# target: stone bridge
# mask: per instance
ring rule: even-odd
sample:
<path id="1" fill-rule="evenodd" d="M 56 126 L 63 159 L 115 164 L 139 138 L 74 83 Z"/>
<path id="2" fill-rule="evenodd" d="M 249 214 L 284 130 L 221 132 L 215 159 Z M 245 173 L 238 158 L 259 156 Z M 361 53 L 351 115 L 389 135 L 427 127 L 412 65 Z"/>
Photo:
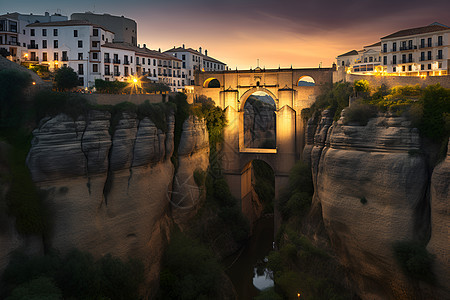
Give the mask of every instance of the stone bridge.
<path id="1" fill-rule="evenodd" d="M 225 110 L 228 122 L 224 135 L 223 160 L 224 173 L 234 197 L 244 200 L 251 191 L 251 168 L 248 167 L 252 161 L 256 159 L 264 161 L 273 169 L 275 176 L 275 198 L 277 199 L 281 190 L 288 182 L 289 171 L 300 157 L 304 144 L 304 123 L 301 117 L 301 110 L 310 107 L 320 93 L 322 86 L 332 83 L 334 68 L 286 69 L 275 69 L 267 70 L 258 68 L 253 70 L 243 70 L 216 72 L 202 72 L 196 73 L 194 86 L 188 98 L 193 99 L 197 96 L 204 95 L 213 99 L 217 105 Z M 272 97 L 276 105 L 276 149 L 247 148 L 244 145 L 244 106 L 249 96 L 258 91 L 264 92 Z M 314 83 L 307 86 L 299 86 L 299 82 L 307 76 L 313 79 Z M 246 205 L 242 202 L 243 210 Z"/>

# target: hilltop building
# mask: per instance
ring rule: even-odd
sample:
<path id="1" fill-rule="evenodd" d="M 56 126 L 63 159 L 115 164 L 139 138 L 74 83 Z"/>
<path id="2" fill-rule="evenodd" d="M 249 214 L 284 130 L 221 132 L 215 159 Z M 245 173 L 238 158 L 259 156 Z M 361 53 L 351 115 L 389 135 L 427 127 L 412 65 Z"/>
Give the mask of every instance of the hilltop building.
<path id="1" fill-rule="evenodd" d="M 87 12 L 83 13 L 73 13 L 71 16 L 71 20 L 82 20 L 87 21 L 91 23 L 100 25 L 106 28 L 111 31 L 115 34 L 114 42 L 124 43 L 128 43 L 134 46 L 137 46 L 137 24 L 134 20 L 127 18 L 123 16 L 115 16 L 108 14 L 95 14 L 91 12 Z"/>
<path id="2" fill-rule="evenodd" d="M 396 32 L 381 38 L 380 42 L 364 47 L 364 49 L 359 51 L 353 50 L 338 56 L 337 61 L 338 68 L 349 73 L 373 75 L 374 74 L 381 74 L 399 76 L 439 76 L 448 75 L 450 71 L 449 57 L 450 35 L 450 27 L 438 23 L 434 23 L 427 26 L 402 30 Z"/>
<path id="3" fill-rule="evenodd" d="M 165 53 L 175 57 L 182 60 L 182 68 L 186 70 L 186 72 L 183 76 L 183 78 L 186 78 L 186 85 L 194 85 L 194 71 L 222 71 L 226 70 L 226 64 L 209 56 L 207 49 L 203 55 L 201 46 L 198 51 L 191 48 L 185 48 L 185 44 L 184 46 L 171 49 L 164 52 Z"/>
<path id="4" fill-rule="evenodd" d="M 49 22 L 64 21 L 68 19 L 67 16 L 63 16 L 60 14 L 55 14 L 51 15 L 47 12 L 43 15 L 25 14 L 16 13 L 8 13 L 0 16 L 0 48 L 2 48 L 9 53 L 8 57 L 11 61 L 20 62 L 21 60 L 22 53 L 27 50 L 26 33 L 25 27 L 29 24 L 40 22 Z"/>

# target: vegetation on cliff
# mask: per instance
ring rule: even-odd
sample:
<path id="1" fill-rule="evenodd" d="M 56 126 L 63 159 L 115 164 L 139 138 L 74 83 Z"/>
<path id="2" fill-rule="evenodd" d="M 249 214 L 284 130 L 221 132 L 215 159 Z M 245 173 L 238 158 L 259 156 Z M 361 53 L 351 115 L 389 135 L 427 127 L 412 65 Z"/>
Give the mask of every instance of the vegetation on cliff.
<path id="1" fill-rule="evenodd" d="M 131 259 L 125 262 L 108 254 L 95 261 L 91 254 L 74 249 L 63 257 L 58 252 L 51 252 L 44 256 L 28 256 L 19 252 L 14 253 L 2 277 L 3 292 L 0 296 L 9 300 L 36 299 L 122 299 L 128 299 L 132 300 L 139 299 L 139 290 L 144 280 L 144 267 L 139 261 Z"/>

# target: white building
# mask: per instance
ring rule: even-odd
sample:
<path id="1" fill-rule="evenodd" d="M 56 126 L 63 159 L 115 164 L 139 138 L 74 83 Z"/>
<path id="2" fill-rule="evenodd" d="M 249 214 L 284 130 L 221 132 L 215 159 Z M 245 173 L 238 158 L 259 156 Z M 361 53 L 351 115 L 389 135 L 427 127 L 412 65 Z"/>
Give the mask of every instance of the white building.
<path id="1" fill-rule="evenodd" d="M 84 21 L 78 21 L 70 20 L 68 21 L 41 23 L 34 23 L 26 26 L 25 42 L 27 43 L 27 52 L 23 54 L 22 62 L 26 64 L 38 64 L 47 66 L 51 72 L 62 66 L 68 66 L 75 70 L 78 74 L 80 82 L 80 86 L 88 87 L 94 85 L 95 79 L 102 79 L 101 71 L 103 68 L 101 57 L 101 45 L 109 42 L 113 40 L 115 34 L 101 26 Z"/>
<path id="2" fill-rule="evenodd" d="M 4 48 L 10 54 L 8 58 L 13 61 L 21 63 L 22 52 L 26 51 L 27 45 L 25 40 L 26 36 L 26 26 L 33 23 L 40 22 L 40 23 L 45 22 L 64 21 L 68 18 L 59 14 L 50 15 L 47 11 L 45 15 L 21 14 L 16 12 L 14 13 L 10 13 L 0 16 L 0 48 Z"/>
<path id="3" fill-rule="evenodd" d="M 382 63 L 387 73 L 391 73 L 399 75 L 411 75 L 416 76 L 421 75 L 436 76 L 449 74 L 449 49 L 450 27 L 440 24 L 434 23 L 427 26 L 402 30 L 381 38 L 383 59 Z"/>
<path id="4" fill-rule="evenodd" d="M 226 70 L 226 64 L 223 63 L 207 55 L 208 51 L 206 49 L 203 55 L 201 46 L 198 51 L 191 48 L 187 48 L 183 45 L 182 47 L 174 48 L 163 52 L 182 60 L 182 68 L 186 70 L 186 74 L 182 74 L 182 78 L 186 78 L 186 85 L 194 85 L 194 71 L 222 71 Z"/>

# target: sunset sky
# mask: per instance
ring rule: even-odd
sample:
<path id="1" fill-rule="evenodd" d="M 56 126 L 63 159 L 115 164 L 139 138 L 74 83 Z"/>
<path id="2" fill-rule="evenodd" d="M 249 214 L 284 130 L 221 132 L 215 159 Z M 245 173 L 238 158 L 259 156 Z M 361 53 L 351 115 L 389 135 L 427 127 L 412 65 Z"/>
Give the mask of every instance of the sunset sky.
<path id="1" fill-rule="evenodd" d="M 324 67 L 331 66 L 337 55 L 378 41 L 381 37 L 402 29 L 424 26 L 434 22 L 439 22 L 450 26 L 450 1 L 444 0 L 417 1 L 413 0 L 357 0 L 338 1 L 332 0 L 289 1 L 283 0 L 230 0 L 224 1 L 186 0 L 155 0 L 147 1 L 137 0 L 117 1 L 95 0 L 59 1 L 51 0 L 29 1 L 11 1 L 1 0 L 0 13 L 13 12 L 42 14 L 46 11 L 53 13 L 57 12 L 70 17 L 70 13 L 87 11 L 120 15 L 133 19 L 138 23 L 138 43 L 146 44 L 148 48 L 165 50 L 184 44 L 188 47 L 207 49 L 209 55 L 224 62 L 231 68 L 247 69 L 256 66 L 256 60 L 260 59 L 260 66 L 268 68 L 289 67 L 317 67 L 321 61 Z"/>

